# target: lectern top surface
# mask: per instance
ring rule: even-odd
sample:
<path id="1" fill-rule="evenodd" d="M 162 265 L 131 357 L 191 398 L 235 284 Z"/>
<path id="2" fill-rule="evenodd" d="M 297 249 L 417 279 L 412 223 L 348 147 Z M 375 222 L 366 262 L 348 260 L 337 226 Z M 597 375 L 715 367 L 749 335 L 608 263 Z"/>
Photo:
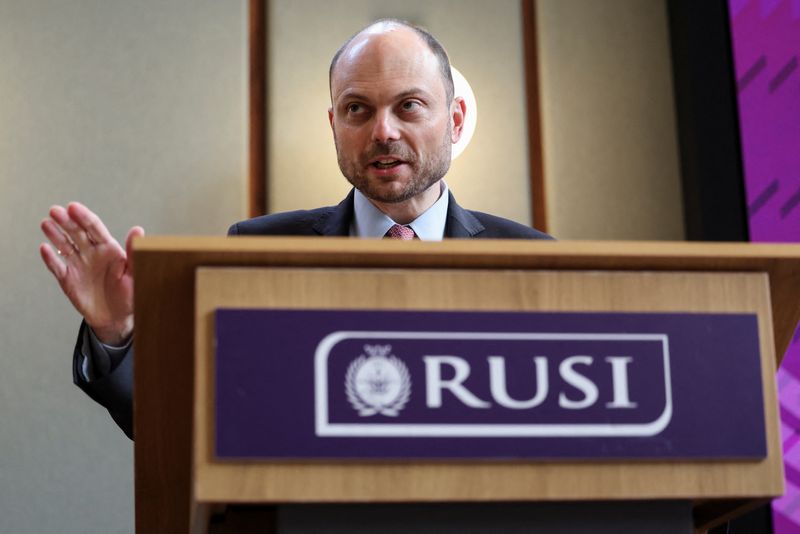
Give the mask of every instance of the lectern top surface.
<path id="1" fill-rule="evenodd" d="M 789 343 L 800 316 L 800 245 L 788 244 L 619 241 L 565 241 L 454 239 L 437 242 L 355 239 L 343 237 L 204 237 L 149 236 L 134 240 L 134 253 L 141 258 L 161 256 L 174 262 L 179 255 L 190 266 L 233 266 L 359 267 L 493 269 L 536 270 L 756 272 L 764 272 L 769 276 L 772 313 L 775 330 L 776 354 L 782 355 Z"/>

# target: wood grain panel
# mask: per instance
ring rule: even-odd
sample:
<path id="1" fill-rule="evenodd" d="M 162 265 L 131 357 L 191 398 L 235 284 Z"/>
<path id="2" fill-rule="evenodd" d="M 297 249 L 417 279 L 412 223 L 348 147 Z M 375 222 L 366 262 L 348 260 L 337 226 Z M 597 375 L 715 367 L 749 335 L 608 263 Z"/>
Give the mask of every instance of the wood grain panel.
<path id="1" fill-rule="evenodd" d="M 197 276 L 196 398 L 206 400 L 196 405 L 195 496 L 198 500 L 247 502 L 380 501 L 442 500 L 447 501 L 682 498 L 759 497 L 781 493 L 782 471 L 776 421 L 773 342 L 771 335 L 767 276 L 763 274 L 579 272 L 555 272 L 456 270 L 208 269 L 200 269 Z M 296 308 L 470 310 L 739 312 L 758 313 L 768 437 L 768 460 L 759 462 L 530 462 L 369 462 L 215 462 L 213 457 L 212 326 L 213 310 L 219 306 Z"/>

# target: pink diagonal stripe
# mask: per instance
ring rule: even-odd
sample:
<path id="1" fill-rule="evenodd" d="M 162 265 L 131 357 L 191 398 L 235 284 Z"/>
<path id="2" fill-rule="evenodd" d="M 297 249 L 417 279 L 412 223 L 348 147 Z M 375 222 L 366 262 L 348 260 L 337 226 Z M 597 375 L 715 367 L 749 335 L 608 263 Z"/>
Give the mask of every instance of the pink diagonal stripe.
<path id="1" fill-rule="evenodd" d="M 787 411 L 796 418 L 800 420 L 800 380 L 797 380 L 792 374 L 780 368 L 777 374 L 777 379 L 780 399 L 781 409 Z"/>
<path id="2" fill-rule="evenodd" d="M 792 518 L 792 516 L 800 511 L 800 489 L 797 485 L 787 482 L 784 496 L 773 501 L 773 510 L 785 516 L 787 520 L 799 527 L 800 527 Z"/>
<path id="3" fill-rule="evenodd" d="M 783 446 L 784 454 L 788 455 L 789 451 L 794 450 L 800 450 L 800 447 L 795 447 L 800 441 L 800 434 L 796 433 L 791 433 L 783 442 Z M 798 456 L 800 456 L 800 452 L 797 452 Z"/>

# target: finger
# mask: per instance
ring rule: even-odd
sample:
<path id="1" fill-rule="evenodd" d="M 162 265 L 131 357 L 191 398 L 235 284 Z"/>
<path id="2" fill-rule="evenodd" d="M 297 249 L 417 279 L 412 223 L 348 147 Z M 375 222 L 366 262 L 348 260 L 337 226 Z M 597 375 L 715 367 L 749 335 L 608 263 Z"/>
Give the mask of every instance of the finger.
<path id="1" fill-rule="evenodd" d="M 66 209 L 60 206 L 52 206 L 49 213 L 52 219 L 59 225 L 62 230 L 76 246 L 80 250 L 84 250 L 91 246 L 91 242 L 86 234 L 80 226 L 75 221 L 71 219 Z"/>
<path id="2" fill-rule="evenodd" d="M 115 241 L 105 225 L 99 217 L 85 206 L 78 202 L 71 202 L 66 209 L 68 215 L 87 235 L 90 242 L 97 244 L 103 244 Z"/>
<path id="3" fill-rule="evenodd" d="M 66 275 L 67 269 L 63 262 L 59 258 L 53 248 L 46 243 L 42 243 L 39 247 L 40 254 L 47 268 L 54 276 L 59 283 L 61 285 Z"/>
<path id="4" fill-rule="evenodd" d="M 66 258 L 73 254 L 75 250 L 73 244 L 56 223 L 48 219 L 43 219 L 40 225 L 40 228 L 55 248 L 59 251 L 63 258 Z"/>
<path id="5" fill-rule="evenodd" d="M 134 238 L 138 237 L 142 237 L 146 234 L 143 228 L 139 226 L 133 226 L 129 231 L 126 238 L 126 242 L 127 268 L 128 272 L 132 272 L 133 268 L 133 253 L 132 249 L 133 243 Z"/>

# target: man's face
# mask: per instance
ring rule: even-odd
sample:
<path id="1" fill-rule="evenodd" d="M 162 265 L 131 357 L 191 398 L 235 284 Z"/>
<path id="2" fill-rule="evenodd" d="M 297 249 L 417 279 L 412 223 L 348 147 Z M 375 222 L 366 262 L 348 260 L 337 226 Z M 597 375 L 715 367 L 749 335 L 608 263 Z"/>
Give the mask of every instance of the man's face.
<path id="1" fill-rule="evenodd" d="M 370 33 L 357 37 L 339 59 L 331 78 L 332 107 L 329 111 L 340 169 L 349 182 L 370 199 L 385 203 L 403 202 L 423 193 L 444 176 L 449 168 L 452 144 L 460 135 L 463 110 L 460 99 L 449 106 L 437 58 L 413 31 L 403 28 L 395 28 L 389 31 Z"/>

